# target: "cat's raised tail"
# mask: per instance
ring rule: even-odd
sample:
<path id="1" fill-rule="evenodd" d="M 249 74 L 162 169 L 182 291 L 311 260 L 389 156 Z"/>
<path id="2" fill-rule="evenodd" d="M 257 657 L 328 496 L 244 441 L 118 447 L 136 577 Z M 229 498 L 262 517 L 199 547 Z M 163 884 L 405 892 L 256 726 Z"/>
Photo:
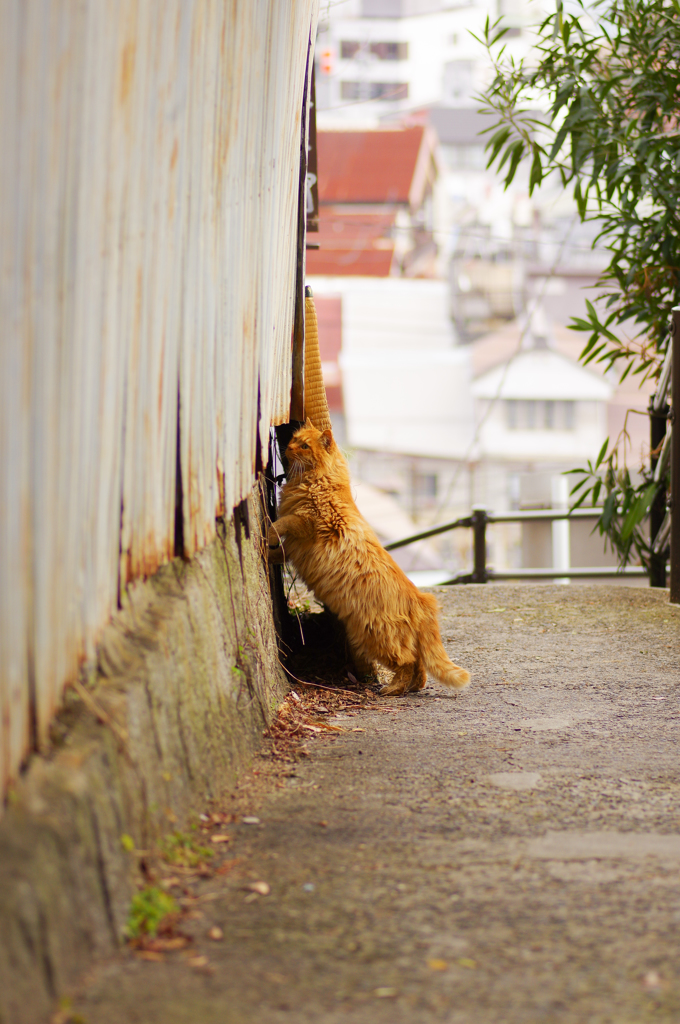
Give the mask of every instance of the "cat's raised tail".
<path id="1" fill-rule="evenodd" d="M 437 602 L 433 595 L 420 593 L 418 596 L 422 605 L 427 608 L 425 619 L 420 631 L 420 658 L 427 672 L 440 682 L 445 685 L 460 689 L 469 685 L 470 675 L 468 671 L 454 664 L 449 658 L 442 644 L 437 619 Z"/>

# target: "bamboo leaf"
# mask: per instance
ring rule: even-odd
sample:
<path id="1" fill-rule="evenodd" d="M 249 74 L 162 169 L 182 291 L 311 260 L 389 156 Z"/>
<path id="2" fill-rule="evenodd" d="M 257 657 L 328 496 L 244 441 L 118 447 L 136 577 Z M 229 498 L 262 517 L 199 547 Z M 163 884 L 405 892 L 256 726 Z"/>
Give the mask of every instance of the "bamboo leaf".
<path id="1" fill-rule="evenodd" d="M 602 462 L 606 453 L 609 443 L 609 438 L 607 437 L 604 442 L 598 454 L 595 464 L 595 468 L 598 468 Z"/>
<path id="2" fill-rule="evenodd" d="M 536 187 L 541 185 L 543 177 L 543 169 L 539 149 L 535 147 L 533 160 L 529 180 L 529 194 L 531 195 Z"/>

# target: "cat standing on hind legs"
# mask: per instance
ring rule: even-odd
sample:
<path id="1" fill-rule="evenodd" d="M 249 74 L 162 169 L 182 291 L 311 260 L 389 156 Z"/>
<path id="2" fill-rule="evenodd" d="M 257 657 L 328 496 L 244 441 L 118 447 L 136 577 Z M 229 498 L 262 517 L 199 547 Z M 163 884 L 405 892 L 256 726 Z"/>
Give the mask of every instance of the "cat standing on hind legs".
<path id="1" fill-rule="evenodd" d="M 289 467 L 288 479 L 282 490 L 278 520 L 269 527 L 268 540 L 271 561 L 281 561 L 283 550 L 313 594 L 343 622 L 357 668 L 364 673 L 372 672 L 377 662 L 395 674 L 382 692 L 391 696 L 419 690 L 425 686 L 428 672 L 441 683 L 459 689 L 469 685 L 469 672 L 451 663 L 441 642 L 435 596 L 420 592 L 381 545 L 373 531 L 360 514 L 352 497 L 348 468 L 330 430 L 319 431 L 309 420 L 295 433 L 286 451 Z"/>

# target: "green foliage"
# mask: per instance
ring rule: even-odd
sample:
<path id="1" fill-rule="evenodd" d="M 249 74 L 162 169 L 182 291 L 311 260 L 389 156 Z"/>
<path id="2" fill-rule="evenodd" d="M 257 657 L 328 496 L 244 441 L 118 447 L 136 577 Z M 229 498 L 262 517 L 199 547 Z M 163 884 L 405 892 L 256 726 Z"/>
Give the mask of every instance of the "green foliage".
<path id="1" fill-rule="evenodd" d="M 171 895 L 156 887 L 147 887 L 132 898 L 126 929 L 127 936 L 131 938 L 137 938 L 143 935 L 155 936 L 161 922 L 168 914 L 177 913 L 179 908 Z"/>
<path id="2" fill-rule="evenodd" d="M 161 855 L 166 862 L 192 868 L 212 857 L 214 851 L 209 848 L 200 845 L 197 841 L 196 837 L 179 832 L 175 832 L 161 843 Z"/>
<path id="3" fill-rule="evenodd" d="M 87 1024 L 86 1019 L 79 1013 L 72 1010 L 72 998 L 65 996 L 59 999 L 58 1005 L 59 1009 L 52 1019 L 60 1022 L 60 1024 Z"/>
<path id="4" fill-rule="evenodd" d="M 532 192 L 551 172 L 559 175 L 565 188 L 571 184 L 581 219 L 598 221 L 598 243 L 609 251 L 610 261 L 600 280 L 603 313 L 589 303 L 587 318 L 576 318 L 571 326 L 589 335 L 581 359 L 619 366 L 623 376 L 631 372 L 655 378 L 666 343 L 669 309 L 680 301 L 680 68 L 680 0 L 600 0 L 588 9 L 578 0 L 581 10 L 569 14 L 560 0 L 538 29 L 537 60 L 514 63 L 501 44 L 505 30 L 501 20 L 486 24 L 483 40 L 494 62 L 497 73 L 482 102 L 499 120 L 488 141 L 489 167 L 495 163 L 509 186 L 522 160 L 530 161 L 529 187 Z M 614 329 L 625 323 L 633 338 L 619 338 Z M 549 114 L 538 116 L 539 96 L 549 103 Z"/>
<path id="5" fill-rule="evenodd" d="M 605 551 L 608 541 L 612 551 L 617 553 L 621 566 L 626 565 L 635 553 L 641 564 L 649 568 L 651 548 L 645 528 L 647 515 L 662 484 L 654 482 L 649 474 L 643 474 L 641 482 L 633 484 L 628 467 L 618 468 L 618 447 L 613 448 L 608 455 L 609 441 L 607 437 L 594 464 L 589 459 L 587 466 L 569 471 L 579 477 L 570 494 L 574 497 L 573 509 L 588 502 L 595 507 L 604 497 L 602 512 L 595 527 L 605 539 Z"/>
<path id="6" fill-rule="evenodd" d="M 135 846 L 134 839 L 128 834 L 125 833 L 120 836 L 121 847 L 128 852 L 134 852 Z"/>
<path id="7" fill-rule="evenodd" d="M 530 193 L 549 175 L 558 175 L 564 187 L 572 186 L 580 220 L 597 222 L 596 244 L 608 251 L 609 263 L 600 278 L 597 307 L 588 301 L 586 317 L 573 318 L 571 327 L 589 336 L 580 357 L 584 363 L 597 362 L 618 369 L 622 380 L 630 373 L 656 380 L 669 339 L 667 327 L 671 308 L 680 301 L 680 0 L 599 0 L 587 7 L 582 0 L 573 0 L 580 10 L 565 11 L 562 0 L 556 0 L 555 9 L 537 29 L 537 48 L 527 62 L 513 62 L 502 43 L 506 30 L 500 20 L 486 23 L 483 40 L 495 65 L 495 78 L 481 101 L 498 118 L 487 145 L 489 167 L 495 164 L 509 186 L 522 160 L 528 163 Z M 643 531 L 645 518 L 659 488 L 645 469 L 635 484 L 625 464 L 626 430 L 610 449 L 608 439 L 595 464 L 573 471 L 581 476 L 573 491 L 577 505 L 604 497 L 604 508 L 597 527 L 625 565 L 635 554 L 647 566 L 651 550 Z"/>

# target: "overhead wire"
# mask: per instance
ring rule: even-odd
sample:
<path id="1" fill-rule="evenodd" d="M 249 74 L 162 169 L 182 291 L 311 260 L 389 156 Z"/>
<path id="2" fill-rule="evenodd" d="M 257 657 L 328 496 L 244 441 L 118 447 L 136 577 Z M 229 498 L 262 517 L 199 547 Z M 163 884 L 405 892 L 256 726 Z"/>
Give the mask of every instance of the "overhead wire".
<path id="1" fill-rule="evenodd" d="M 485 242 L 495 243 L 511 248 L 520 247 L 553 246 L 559 243 L 554 239 L 510 237 L 506 235 L 488 233 L 478 228 L 472 229 L 456 224 L 454 229 L 459 229 L 459 237 L 475 239 Z M 381 211 L 374 213 L 374 220 L 363 220 L 358 216 L 346 213 L 337 218 L 320 216 L 320 223 L 329 226 L 335 223 L 344 223 L 353 228 L 375 229 L 380 226 L 377 219 L 381 217 L 386 220 L 397 211 Z M 591 245 L 576 242 L 565 244 L 562 239 L 559 244 L 561 254 L 566 250 L 593 253 L 602 252 Z M 451 239 L 453 232 L 440 229 L 432 229 L 426 233 L 437 237 Z M 464 258 L 467 253 L 453 250 L 452 256 Z M 409 227 L 395 229 L 399 233 L 413 230 Z M 570 219 L 568 230 L 569 235 L 573 225 Z M 352 243 L 357 240 L 353 238 L 347 240 Z"/>

